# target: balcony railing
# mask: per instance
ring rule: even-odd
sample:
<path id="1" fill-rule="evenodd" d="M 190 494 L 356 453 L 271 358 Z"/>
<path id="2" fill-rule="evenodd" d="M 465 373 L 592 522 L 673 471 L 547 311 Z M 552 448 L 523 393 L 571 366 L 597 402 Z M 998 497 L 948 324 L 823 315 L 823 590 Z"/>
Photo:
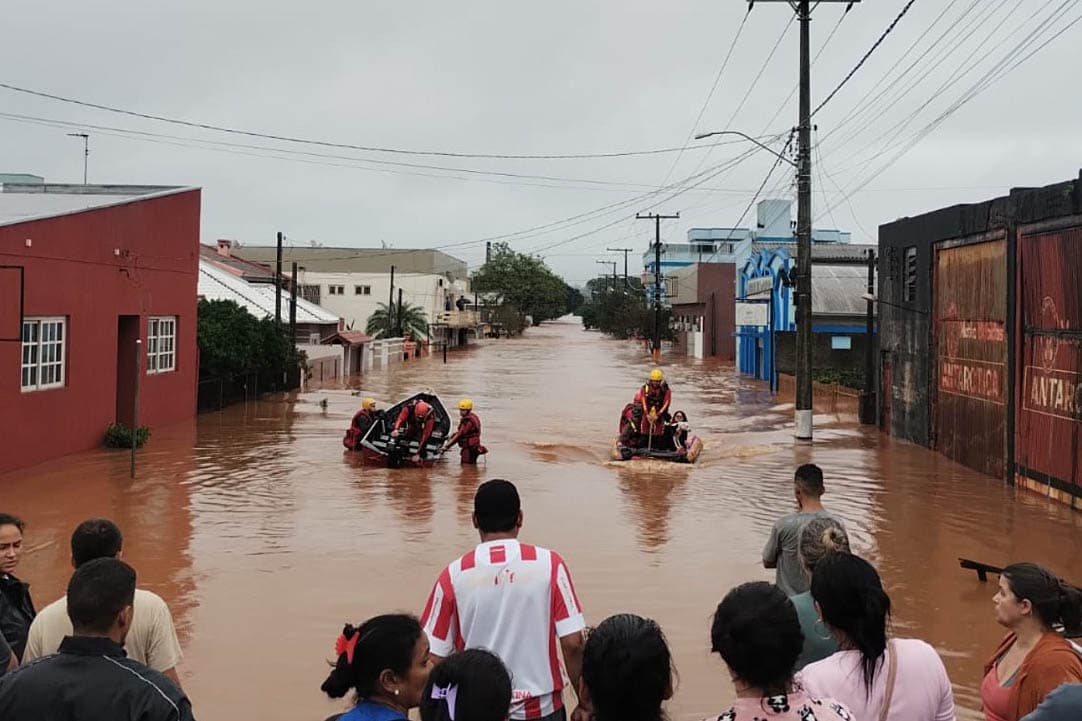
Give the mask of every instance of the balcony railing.
<path id="1" fill-rule="evenodd" d="M 437 314 L 433 325 L 440 325 L 452 328 L 474 328 L 482 324 L 481 315 L 480 311 L 468 310 L 456 311 L 447 311 Z"/>

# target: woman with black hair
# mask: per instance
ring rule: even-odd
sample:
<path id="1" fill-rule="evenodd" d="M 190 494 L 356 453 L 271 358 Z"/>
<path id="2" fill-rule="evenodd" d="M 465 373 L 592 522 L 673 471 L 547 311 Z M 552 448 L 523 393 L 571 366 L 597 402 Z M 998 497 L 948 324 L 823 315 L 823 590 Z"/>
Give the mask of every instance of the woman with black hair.
<path id="1" fill-rule="evenodd" d="M 673 696 L 672 659 L 665 637 L 655 621 L 631 614 L 618 614 L 608 618 L 590 632 L 585 645 L 582 667 L 582 680 L 578 691 L 580 706 L 571 717 L 575 721 L 663 721 L 662 703 Z"/>
<path id="2" fill-rule="evenodd" d="M 745 583 L 730 591 L 717 607 L 711 630 L 712 650 L 720 654 L 728 667 L 738 697 L 733 707 L 719 716 L 717 721 L 809 721 L 854 721 L 845 706 L 835 700 L 810 696 L 793 681 L 794 668 L 802 647 L 803 639 L 795 608 L 784 593 L 775 585 L 763 582 Z"/>
<path id="3" fill-rule="evenodd" d="M 827 555 L 816 564 L 811 580 L 811 592 L 824 626 L 838 643 L 839 650 L 825 659 L 806 666 L 799 677 L 808 693 L 831 696 L 845 704 L 859 721 L 955 721 L 955 712 L 952 689 L 943 662 L 933 647 L 918 639 L 887 639 L 887 630 L 891 604 L 873 565 L 855 555 L 838 552 Z"/>
<path id="4" fill-rule="evenodd" d="M 339 721 L 401 721 L 407 719 L 409 710 L 419 705 L 430 670 L 429 643 L 416 617 L 403 614 L 389 614 L 374 617 L 357 627 L 347 624 L 336 642 L 335 650 L 337 655 L 335 666 L 320 688 L 332 699 L 342 698 L 352 690 L 356 693 L 356 704 L 350 711 L 330 718 Z"/>
<path id="5" fill-rule="evenodd" d="M 1000 577 L 998 591 L 993 598 L 996 621 L 1010 630 L 987 664 L 980 691 L 985 718 L 989 721 L 1016 721 L 1035 709 L 1049 693 L 1064 683 L 1082 681 L 1082 649 L 1053 630 L 1059 624 L 1071 635 L 1077 635 L 1082 625 L 1082 592 L 1062 581 L 1043 567 L 1032 563 L 1017 563 L 1006 567 Z"/>
<path id="6" fill-rule="evenodd" d="M 512 693 L 511 678 L 504 664 L 495 654 L 483 649 L 470 649 L 452 654 L 433 668 L 420 700 L 420 713 L 422 721 L 506 721 L 509 717 Z"/>

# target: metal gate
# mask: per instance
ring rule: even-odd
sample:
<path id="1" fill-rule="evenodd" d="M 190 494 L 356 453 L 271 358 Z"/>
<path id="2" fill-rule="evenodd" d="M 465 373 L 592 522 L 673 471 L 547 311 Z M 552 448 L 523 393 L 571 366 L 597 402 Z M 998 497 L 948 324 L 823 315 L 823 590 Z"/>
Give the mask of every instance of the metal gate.
<path id="1" fill-rule="evenodd" d="M 1033 481 L 1069 495 L 1068 502 L 1082 494 L 1082 259 L 1082 218 L 1023 228 L 1019 232 L 1019 322 L 1022 339 L 1022 356 L 1017 387 L 1017 423 L 1015 443 L 1015 477 L 1021 485 L 1031 485 Z"/>
<path id="2" fill-rule="evenodd" d="M 1001 231 L 988 240 L 986 236 L 947 243 L 937 247 L 934 292 L 934 330 L 937 376 L 933 413 L 933 445 L 948 457 L 983 473 L 1001 478 L 1005 477 L 1006 433 L 1005 429 L 1006 365 L 1006 244 Z"/>

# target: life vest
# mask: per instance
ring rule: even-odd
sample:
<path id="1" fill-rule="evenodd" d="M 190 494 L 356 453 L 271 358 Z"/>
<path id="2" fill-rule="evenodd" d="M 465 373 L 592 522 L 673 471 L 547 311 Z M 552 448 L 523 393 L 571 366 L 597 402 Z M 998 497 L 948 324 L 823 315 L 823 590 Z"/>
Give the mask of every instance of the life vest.
<path id="1" fill-rule="evenodd" d="M 365 435 L 375 420 L 375 415 L 364 409 L 362 409 L 353 416 L 350 426 L 347 430 L 343 439 L 343 445 L 350 450 L 356 450 Z"/>
<path id="2" fill-rule="evenodd" d="M 480 446 L 481 423 L 479 417 L 471 412 L 461 418 L 459 428 L 460 435 L 458 436 L 457 443 L 461 448 L 476 447 Z"/>

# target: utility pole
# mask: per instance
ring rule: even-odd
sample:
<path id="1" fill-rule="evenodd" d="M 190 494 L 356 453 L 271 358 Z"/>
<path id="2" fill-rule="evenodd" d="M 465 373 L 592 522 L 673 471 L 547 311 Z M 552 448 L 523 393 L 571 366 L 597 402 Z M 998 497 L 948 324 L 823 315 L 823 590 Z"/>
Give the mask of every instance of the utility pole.
<path id="1" fill-rule="evenodd" d="M 626 288 L 629 284 L 628 269 L 628 253 L 635 251 L 631 248 L 605 248 L 609 252 L 622 252 L 624 256 L 624 282 Z"/>
<path id="2" fill-rule="evenodd" d="M 88 144 L 89 134 L 85 133 L 68 133 L 68 137 L 73 137 L 82 138 L 84 142 L 84 170 L 83 185 L 87 185 L 87 172 L 89 149 Z"/>
<path id="3" fill-rule="evenodd" d="M 797 180 L 798 192 L 796 309 L 797 330 L 796 343 L 796 389 L 795 418 L 797 439 L 810 441 L 813 436 L 812 336 L 812 287 L 811 268 L 812 227 L 811 208 L 812 189 L 811 152 L 810 144 L 811 130 L 810 40 L 811 0 L 749 0 L 749 8 L 756 2 L 784 2 L 797 11 L 800 27 L 799 111 Z M 851 5 L 860 0 L 816 0 L 816 6 L 821 2 L 843 2 Z"/>
<path id="4" fill-rule="evenodd" d="M 282 318 L 281 311 L 281 288 L 282 269 L 283 257 L 282 259 L 284 234 L 281 232 L 277 232 L 276 253 L 275 288 L 276 289 L 275 306 L 275 316 L 276 326 L 280 326 Z"/>
<path id="5" fill-rule="evenodd" d="M 404 330 L 403 325 L 403 288 L 398 288 L 397 319 L 397 337 L 403 337 Z"/>
<path id="6" fill-rule="evenodd" d="M 654 313 L 654 328 L 652 354 L 655 362 L 659 362 L 661 357 L 661 337 L 660 322 L 662 306 L 661 273 L 660 263 L 661 259 L 661 249 L 660 224 L 662 220 L 679 219 L 679 213 L 673 215 L 651 214 L 638 213 L 635 218 L 641 220 L 655 220 L 655 235 L 654 250 L 655 254 L 654 273 L 654 291 L 653 295 Z"/>
<path id="7" fill-rule="evenodd" d="M 394 322 L 394 285 L 395 267 L 392 263 L 390 267 L 390 284 L 389 297 L 387 309 L 388 317 L 388 332 L 392 331 L 395 327 Z"/>
<path id="8" fill-rule="evenodd" d="M 491 261 L 491 241 L 486 242 L 486 249 L 485 260 L 486 264 Z"/>
<path id="9" fill-rule="evenodd" d="M 297 281 L 298 273 L 298 263 L 294 260 L 291 267 L 290 300 L 289 325 L 291 342 L 294 346 L 296 343 L 297 305 L 297 299 L 298 285 Z"/>
<path id="10" fill-rule="evenodd" d="M 617 288 L 617 270 L 616 272 L 617 261 L 598 260 L 594 261 L 598 264 L 607 265 L 613 265 L 613 291 L 615 292 Z M 604 275 L 601 277 L 605 277 Z"/>
<path id="11" fill-rule="evenodd" d="M 876 255 L 874 248 L 868 250 L 867 305 L 866 311 L 865 362 L 864 392 L 862 396 L 860 406 L 861 423 L 867 425 L 875 425 L 877 404 L 876 385 L 874 376 L 875 322 L 874 313 L 875 293 Z"/>

